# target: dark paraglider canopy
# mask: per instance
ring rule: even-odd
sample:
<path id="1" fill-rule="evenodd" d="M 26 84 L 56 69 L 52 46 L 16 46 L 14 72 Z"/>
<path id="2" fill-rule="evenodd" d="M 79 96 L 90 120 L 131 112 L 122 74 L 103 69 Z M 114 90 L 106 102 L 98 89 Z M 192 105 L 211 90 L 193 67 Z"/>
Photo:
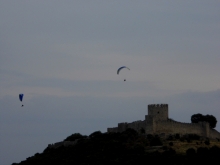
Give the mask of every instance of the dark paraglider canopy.
<path id="1" fill-rule="evenodd" d="M 24 94 L 19 94 L 19 100 L 22 102 Z M 24 106 L 22 103 L 22 108 Z"/>
<path id="2" fill-rule="evenodd" d="M 131 70 L 127 67 L 125 66 L 121 66 L 123 67 L 118 68 L 117 73 L 119 76 L 120 71 L 125 68 L 128 68 L 126 69 Z M 123 80 L 126 81 L 126 79 Z"/>
<path id="3" fill-rule="evenodd" d="M 24 94 L 19 94 L 19 100 L 22 102 Z"/>
<path id="4" fill-rule="evenodd" d="M 127 68 L 129 71 L 130 69 L 128 67 L 124 66 L 120 67 L 117 71 L 117 74 L 119 74 L 119 73 L 122 69 Z"/>

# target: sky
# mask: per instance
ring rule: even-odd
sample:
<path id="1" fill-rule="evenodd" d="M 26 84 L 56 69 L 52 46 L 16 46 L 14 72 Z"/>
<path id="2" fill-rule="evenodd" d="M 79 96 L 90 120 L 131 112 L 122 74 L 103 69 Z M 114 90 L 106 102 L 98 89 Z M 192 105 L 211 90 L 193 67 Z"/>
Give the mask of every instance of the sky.
<path id="1" fill-rule="evenodd" d="M 7 165 L 20 162 L 37 153 L 41 153 L 50 144 L 61 141 L 76 132 L 86 136 L 96 131 L 106 132 L 108 127 L 116 127 L 119 122 L 131 122 L 144 119 L 148 113 L 147 108 L 149 104 L 169 104 L 169 118 L 186 123 L 190 123 L 192 114 L 213 115 L 220 122 L 220 32 L 220 0 L 196 0 L 192 1 L 160 0 L 113 0 L 109 1 L 95 0 L 46 0 L 31 1 L 25 0 L 16 1 L 0 0 L 0 119 L 0 165 Z M 117 69 L 122 66 L 127 66 L 131 70 L 123 69 L 118 76 Z M 24 94 L 23 102 L 19 100 L 20 92 Z M 220 132 L 220 123 L 218 122 L 215 129 Z"/>

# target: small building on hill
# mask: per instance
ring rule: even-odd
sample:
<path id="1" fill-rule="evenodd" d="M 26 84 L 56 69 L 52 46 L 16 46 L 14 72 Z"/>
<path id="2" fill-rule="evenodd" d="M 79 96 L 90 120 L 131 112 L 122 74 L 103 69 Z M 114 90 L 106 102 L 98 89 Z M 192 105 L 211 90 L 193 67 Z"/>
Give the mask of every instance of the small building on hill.
<path id="1" fill-rule="evenodd" d="M 145 115 L 145 120 L 141 121 L 142 120 L 131 122 L 133 123 L 118 123 L 118 127 L 111 128 L 107 128 L 107 132 L 122 132 L 126 130 L 127 128 L 131 128 L 139 132 L 145 132 L 145 134 L 149 134 L 168 135 L 177 134 L 181 135 L 190 134 L 194 134 L 212 139 L 220 139 L 220 133 L 214 129 L 210 128 L 209 123 L 205 122 L 193 123 L 184 123 L 175 121 L 171 119 L 169 119 L 168 114 L 168 104 L 150 104 L 152 105 L 148 105 L 148 115 Z"/>

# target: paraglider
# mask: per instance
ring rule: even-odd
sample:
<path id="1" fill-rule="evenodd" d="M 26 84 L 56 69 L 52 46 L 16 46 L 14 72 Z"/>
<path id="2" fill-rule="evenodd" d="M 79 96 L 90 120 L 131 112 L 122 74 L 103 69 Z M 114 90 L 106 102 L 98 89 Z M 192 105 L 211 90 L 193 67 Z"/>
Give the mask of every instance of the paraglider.
<path id="1" fill-rule="evenodd" d="M 124 66 L 120 67 L 117 71 L 118 76 L 119 74 L 119 73 L 122 69 L 127 68 L 129 71 L 130 69 L 128 67 Z M 126 81 L 126 79 L 123 80 Z"/>
<path id="2" fill-rule="evenodd" d="M 19 100 L 22 102 L 24 94 L 19 94 Z M 22 103 L 22 108 L 24 106 Z"/>

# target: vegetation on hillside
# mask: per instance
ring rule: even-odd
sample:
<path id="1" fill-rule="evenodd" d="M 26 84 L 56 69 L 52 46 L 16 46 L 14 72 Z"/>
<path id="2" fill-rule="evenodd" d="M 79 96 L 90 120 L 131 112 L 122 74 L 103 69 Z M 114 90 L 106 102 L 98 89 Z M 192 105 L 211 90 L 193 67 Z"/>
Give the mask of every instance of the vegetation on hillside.
<path id="1" fill-rule="evenodd" d="M 71 141 L 76 143 L 73 145 L 65 146 L 61 146 L 57 148 L 48 147 L 41 153 L 37 153 L 33 156 L 19 163 L 14 163 L 11 165 L 46 165 L 50 164 L 59 165 L 106 165 L 110 164 L 130 165 L 149 164 L 149 162 L 156 164 L 162 163 L 165 165 L 180 164 L 182 165 L 187 164 L 204 164 L 204 162 L 215 162 L 219 160 L 220 150 L 220 144 L 219 139 L 212 140 L 194 135 L 181 136 L 177 134 L 176 135 L 172 135 L 165 139 L 157 135 L 150 135 L 138 134 L 134 129 L 128 129 L 121 133 L 102 133 L 99 131 L 94 132 L 88 136 L 82 135 L 78 133 L 68 136 L 63 142 Z"/>
<path id="2" fill-rule="evenodd" d="M 215 128 L 217 123 L 217 119 L 212 115 L 208 115 L 207 113 L 207 115 L 203 115 L 199 113 L 197 114 L 195 114 L 191 116 L 191 122 L 193 123 L 204 122 L 208 122 L 210 126 L 210 128 Z"/>

